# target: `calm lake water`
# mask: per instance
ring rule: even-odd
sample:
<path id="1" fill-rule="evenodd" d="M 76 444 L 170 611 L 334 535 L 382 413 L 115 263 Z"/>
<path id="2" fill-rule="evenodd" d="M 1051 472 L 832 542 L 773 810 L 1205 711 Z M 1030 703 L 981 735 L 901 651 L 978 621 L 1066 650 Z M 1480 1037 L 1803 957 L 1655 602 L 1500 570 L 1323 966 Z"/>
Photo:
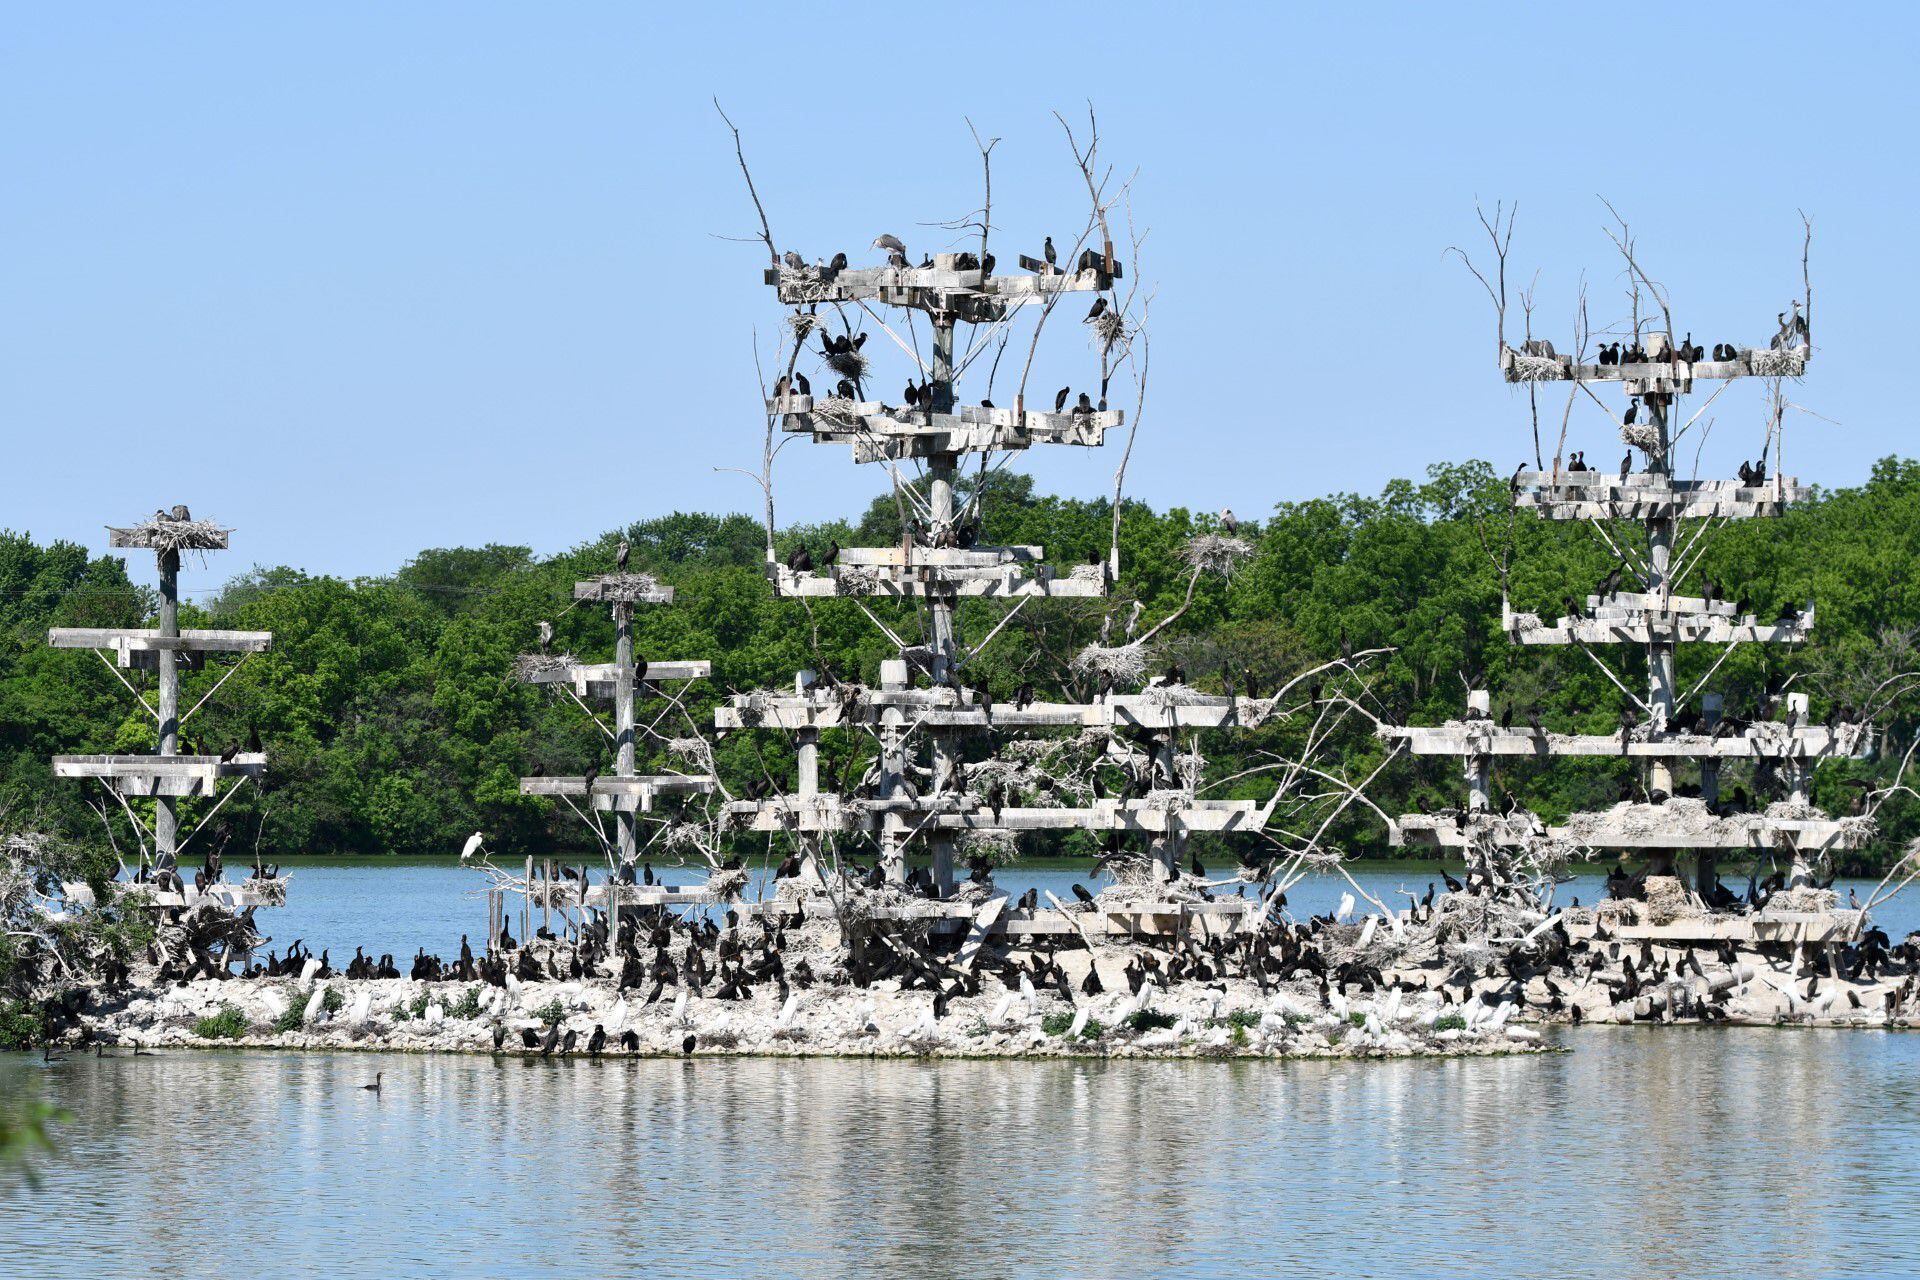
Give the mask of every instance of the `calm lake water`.
<path id="1" fill-rule="evenodd" d="M 869 1062 L 858 1060 L 492 1061 L 488 1058 L 192 1051 L 43 1065 L 28 1055 L 0 1056 L 0 1096 L 46 1097 L 73 1112 L 35 1189 L 0 1189 L 0 1274 L 399 1276 L 1377 1276 L 1805 1277 L 1912 1273 L 1920 1240 L 1920 1034 L 1595 1027 L 1567 1034 L 1568 1054 L 1524 1058 L 1330 1063 Z M 376 1068 L 387 1073 L 382 1095 L 360 1090 Z"/>
<path id="2" fill-rule="evenodd" d="M 419 947 L 446 957 L 457 955 L 461 936 L 467 935 L 479 950 L 486 936 L 485 874 L 447 861 L 405 862 L 386 859 L 301 860 L 286 865 L 292 876 L 287 907 L 259 910 L 256 920 L 276 951 L 299 938 L 316 953 L 327 948 L 336 964 L 344 963 L 359 945 L 373 955 L 391 951 L 402 963 Z M 1436 865 L 1390 864 L 1381 869 L 1357 870 L 1354 877 L 1375 897 L 1397 908 L 1408 904 L 1402 888 L 1419 895 L 1440 876 Z M 996 883 L 1016 896 L 1034 885 L 1069 901 L 1075 880 L 1097 888 L 1084 867 L 1013 865 L 996 873 Z M 1289 910 L 1297 917 L 1331 910 L 1349 887 L 1338 875 L 1310 877 L 1289 894 Z M 1896 941 L 1920 926 L 1920 892 L 1908 891 L 1875 910 L 1875 918 Z M 1555 901 L 1593 903 L 1605 894 L 1600 876 L 1583 876 L 1559 888 Z M 1843 903 L 1851 886 L 1864 902 L 1873 889 L 1873 881 L 1841 881 L 1836 885 Z M 696 881 L 701 876 L 685 869 L 658 868 L 659 878 L 670 883 Z M 749 892 L 757 894 L 765 873 L 757 873 Z M 1744 875 L 1733 883 L 1736 891 L 1745 889 Z M 517 914 L 512 923 L 516 937 L 521 931 Z"/>

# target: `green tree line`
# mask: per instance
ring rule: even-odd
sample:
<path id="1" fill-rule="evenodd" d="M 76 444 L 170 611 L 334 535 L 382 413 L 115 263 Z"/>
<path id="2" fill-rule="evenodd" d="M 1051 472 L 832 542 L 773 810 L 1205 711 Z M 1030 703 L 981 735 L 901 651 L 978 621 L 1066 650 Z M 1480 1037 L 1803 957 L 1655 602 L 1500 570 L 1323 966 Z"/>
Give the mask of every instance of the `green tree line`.
<path id="1" fill-rule="evenodd" d="M 801 667 L 869 681 L 892 646 L 853 602 L 776 600 L 764 577 L 764 530 L 752 517 L 677 513 L 610 531 L 550 558 L 513 545 L 424 550 L 389 577 L 344 580 L 286 567 L 256 569 L 182 608 L 182 625 L 270 630 L 275 636 L 185 728 L 190 744 L 214 753 L 258 731 L 271 757 L 268 786 L 240 794 L 221 813 L 238 849 L 265 853 L 429 854 L 455 852 L 468 831 L 485 830 L 497 850 L 587 849 L 587 838 L 569 812 L 517 793 L 522 772 L 579 773 L 605 762 L 605 739 L 576 705 L 512 678 L 514 655 L 533 648 L 540 620 L 554 624 L 555 648 L 594 662 L 611 656 L 612 626 L 603 608 L 571 602 L 575 578 L 610 569 L 619 538 L 631 541 L 633 562 L 675 586 L 675 605 L 638 611 L 637 646 L 645 658 L 710 658 L 715 677 L 690 689 L 677 733 L 710 728 L 712 707 L 727 691 L 789 686 Z M 1241 521 L 1255 554 L 1229 578 L 1206 577 L 1156 655 L 1200 688 L 1259 692 L 1345 647 L 1393 649 L 1369 669 L 1369 708 L 1386 719 L 1433 724 L 1459 714 L 1470 686 L 1556 730 L 1606 733 L 1617 724 L 1621 697 L 1586 655 L 1574 648 L 1519 648 L 1501 632 L 1502 567 L 1513 608 L 1557 616 L 1564 596 L 1583 597 L 1614 563 L 1594 531 L 1513 512 L 1505 479 L 1478 461 L 1439 465 L 1370 496 L 1347 494 L 1279 504 L 1263 522 Z M 1815 716 L 1867 702 L 1878 683 L 1915 665 L 1920 623 L 1920 462 L 1888 458 L 1861 487 L 1826 490 L 1779 520 L 1739 522 L 1711 534 L 1701 569 L 1764 618 L 1815 601 L 1814 641 L 1801 647 L 1737 645 L 1713 678 L 1739 715 L 1788 678 L 1813 695 Z M 54 781 L 45 762 L 53 753 L 145 749 L 153 723 L 94 653 L 47 648 L 47 627 L 146 624 L 155 603 L 114 558 L 0 533 L 0 794 L 75 839 L 102 840 L 103 824 L 78 784 Z M 1127 503 L 1120 512 L 1121 578 L 1114 600 L 1031 603 L 967 669 L 1002 698 L 1030 679 L 1041 695 L 1091 693 L 1066 660 L 1137 599 L 1149 624 L 1179 606 L 1188 586 L 1182 546 L 1218 525 L 1213 515 Z M 1044 545 L 1054 563 L 1073 565 L 1106 550 L 1114 517 L 1110 503 L 1037 495 L 1026 477 L 995 476 L 983 503 L 987 543 Z M 1498 789 L 1549 817 L 1618 799 L 1633 777 L 1625 760 L 1501 763 Z M 1896 699 L 1875 759 L 1822 766 L 1814 799 L 1844 812 L 1859 792 L 1846 779 L 1891 779 L 1914 729 L 1912 704 Z M 1381 775 L 1373 794 L 1387 811 L 1460 802 L 1457 761 L 1401 759 Z M 776 547 L 894 544 L 900 531 L 891 496 L 853 520 L 780 530 Z M 785 745 L 769 734 L 732 733 L 717 745 L 722 774 L 733 788 L 786 765 Z M 1205 735 L 1216 777 L 1255 767 L 1290 729 Z M 1330 746 L 1354 777 L 1382 758 L 1382 745 L 1360 720 Z M 1862 861 L 1882 860 L 1916 833 L 1915 809 L 1897 798 L 1882 811 L 1883 837 Z M 1387 853 L 1382 826 L 1356 806 L 1336 834 L 1360 856 Z M 865 748 L 851 740 L 826 745 L 828 780 L 856 769 Z M 1701 677 L 1722 650 L 1694 645 L 1681 655 L 1682 689 Z M 983 638 L 1002 609 L 972 601 L 962 611 L 966 637 Z M 920 625 L 910 607 L 873 603 L 876 615 L 904 636 Z M 1644 663 L 1629 651 L 1616 665 L 1631 687 L 1644 687 Z M 191 672 L 184 701 L 190 707 L 218 672 Z M 1261 795 L 1257 774 L 1221 794 Z"/>

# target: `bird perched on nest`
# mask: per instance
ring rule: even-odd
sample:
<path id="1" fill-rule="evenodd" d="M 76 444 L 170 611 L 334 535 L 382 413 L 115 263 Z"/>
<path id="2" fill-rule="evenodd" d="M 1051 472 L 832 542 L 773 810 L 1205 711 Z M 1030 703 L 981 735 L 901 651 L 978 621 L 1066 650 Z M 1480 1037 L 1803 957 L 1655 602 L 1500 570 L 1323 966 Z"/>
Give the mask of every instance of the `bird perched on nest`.
<path id="1" fill-rule="evenodd" d="M 1107 311 L 1109 299 L 1103 295 L 1098 297 L 1084 319 L 1083 323 L 1090 323 L 1096 320 Z"/>
<path id="2" fill-rule="evenodd" d="M 554 635 L 554 630 L 551 622 L 543 619 L 538 622 L 538 642 L 540 651 L 544 654 L 549 651 Z"/>
<path id="3" fill-rule="evenodd" d="M 906 246 L 899 238 L 887 233 L 883 233 L 874 239 L 871 247 L 888 251 L 888 265 L 899 267 L 906 265 Z"/>
<path id="4" fill-rule="evenodd" d="M 803 257 L 795 251 L 790 250 L 782 255 L 782 261 L 788 267 L 796 271 L 804 270 L 806 265 Z"/>
<path id="5" fill-rule="evenodd" d="M 1220 525 L 1224 533 L 1229 537 L 1236 537 L 1239 529 L 1238 521 L 1230 507 L 1223 507 L 1219 514 Z"/>
<path id="6" fill-rule="evenodd" d="M 618 543 L 616 555 L 616 565 L 617 571 L 623 573 L 627 571 L 631 548 L 627 539 L 623 538 Z"/>

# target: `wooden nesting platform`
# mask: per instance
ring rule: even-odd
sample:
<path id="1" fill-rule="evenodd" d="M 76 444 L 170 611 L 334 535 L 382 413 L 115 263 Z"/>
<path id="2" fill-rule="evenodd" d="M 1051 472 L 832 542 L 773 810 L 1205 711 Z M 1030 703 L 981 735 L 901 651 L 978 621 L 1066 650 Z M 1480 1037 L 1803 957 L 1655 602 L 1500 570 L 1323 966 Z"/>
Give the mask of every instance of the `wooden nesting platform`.
<path id="1" fill-rule="evenodd" d="M 1268 711 L 1265 701 L 1188 693 L 1176 700 L 1151 693 L 1115 694 L 1089 704 L 1035 702 L 1023 707 L 1000 701 L 988 708 L 976 700 L 973 690 L 935 689 L 863 689 L 851 704 L 828 691 L 775 695 L 734 695 L 729 704 L 716 708 L 715 724 L 718 729 L 879 727 L 889 711 L 900 711 L 907 723 L 936 728 L 1071 728 L 1104 727 L 1160 729 L 1216 728 L 1250 722 Z"/>
<path id="2" fill-rule="evenodd" d="M 653 604 L 671 604 L 674 598 L 674 587 L 656 582 L 650 575 L 616 573 L 575 582 L 574 595 L 575 600 Z"/>
<path id="3" fill-rule="evenodd" d="M 609 698 L 617 694 L 619 669 L 616 663 L 558 665 L 522 676 L 524 682 L 542 685 L 570 684 L 578 696 Z M 643 682 L 659 683 L 709 678 L 712 664 L 707 660 L 668 660 L 647 662 L 642 670 L 636 663 L 636 684 Z"/>
<path id="4" fill-rule="evenodd" d="M 1753 487 L 1736 479 L 1683 480 L 1646 472 L 1632 472 L 1562 471 L 1521 471 L 1514 479 L 1517 506 L 1533 509 L 1548 519 L 1753 518 L 1780 516 L 1788 506 L 1809 500 L 1812 490 L 1793 477 L 1778 477 Z"/>
<path id="5" fill-rule="evenodd" d="M 168 637 L 153 629 L 115 628 L 50 628 L 47 642 L 51 647 L 69 649 L 87 648 L 114 652 L 118 667 L 129 669 L 153 669 L 157 664 L 157 656 L 163 649 L 181 655 L 189 665 L 198 665 L 205 654 L 223 652 L 255 653 L 269 650 L 273 633 L 227 630 L 183 630 L 176 636 Z"/>
<path id="6" fill-rule="evenodd" d="M 798 572 L 771 560 L 765 569 L 777 595 L 788 597 L 865 597 L 904 598 L 940 595 L 1010 599 L 1023 597 L 1098 598 L 1108 593 L 1108 573 L 1106 564 L 1077 567 L 1065 573 L 1040 560 L 1041 547 L 913 548 L 910 554 L 898 547 L 841 549 L 838 563 L 810 572 Z"/>
<path id="7" fill-rule="evenodd" d="M 767 402 L 768 411 L 781 413 L 786 432 L 810 435 L 816 443 L 849 443 L 856 463 L 926 457 L 943 453 L 977 453 L 1023 450 L 1039 443 L 1096 447 L 1102 445 L 1107 431 L 1123 425 L 1124 415 L 1119 410 L 1048 412 L 961 405 L 949 413 L 926 412 L 874 402 L 860 402 L 793 395 Z"/>
<path id="8" fill-rule="evenodd" d="M 1195 800 L 1171 806 L 1148 799 L 1095 801 L 1091 807 L 1003 807 L 998 814 L 969 796 L 957 795 L 845 802 L 835 794 L 808 797 L 792 796 L 730 802 L 723 807 L 723 822 L 732 829 L 758 832 L 847 833 L 906 828 L 911 831 L 960 831 L 1085 830 L 1161 835 L 1176 831 L 1255 831 L 1263 824 L 1259 802 L 1251 800 Z"/>
<path id="9" fill-rule="evenodd" d="M 1098 269 L 1070 272 L 1046 269 L 1045 264 L 1022 257 L 1038 269 L 1027 275 L 988 275 L 980 269 L 959 270 L 957 253 L 934 254 L 931 267 L 807 268 L 796 270 L 784 266 L 766 269 L 764 279 L 784 304 L 875 302 L 957 314 L 962 321 L 977 323 L 1002 319 L 1008 309 L 1063 293 L 1099 291 L 1109 288 L 1123 274 L 1117 261 L 1111 273 Z"/>
<path id="10" fill-rule="evenodd" d="M 1778 819 L 1752 813 L 1689 823 L 1683 828 L 1660 829 L 1657 805 L 1633 805 L 1631 821 L 1623 821 L 1615 813 L 1576 815 L 1576 821 L 1538 831 L 1514 822 L 1496 823 L 1487 834 L 1501 847 L 1518 847 L 1543 835 L 1557 841 L 1598 850 L 1673 849 L 1795 849 L 1805 853 L 1861 847 L 1871 835 L 1871 824 L 1832 818 Z M 1457 818 L 1446 815 L 1408 814 L 1397 820 L 1389 834 L 1390 845 L 1463 848 L 1469 844 L 1468 831 Z"/>
<path id="11" fill-rule="evenodd" d="M 1777 723 L 1749 727 L 1738 734 L 1722 737 L 1683 733 L 1663 734 L 1645 741 L 1631 739 L 1622 750 L 1619 734 L 1579 735 L 1536 732 L 1526 727 L 1503 729 L 1490 720 L 1431 727 L 1383 726 L 1378 732 L 1382 738 L 1404 740 L 1412 754 L 1450 756 L 1593 757 L 1750 759 L 1754 758 L 1817 760 L 1865 757 L 1871 750 L 1872 736 L 1867 725 L 1788 725 Z"/>
<path id="12" fill-rule="evenodd" d="M 1619 381 L 1628 395 L 1685 392 L 1694 380 L 1721 380 L 1757 376 L 1802 376 L 1808 356 L 1805 346 L 1786 351 L 1752 348 L 1739 349 L 1734 360 L 1687 362 L 1674 359 L 1615 365 L 1575 364 L 1571 356 L 1530 356 L 1502 347 L 1499 367 L 1508 382 L 1578 381 L 1582 382 Z"/>
<path id="13" fill-rule="evenodd" d="M 125 528 L 109 526 L 109 547 L 115 549 L 179 550 L 185 552 L 223 550 L 228 549 L 230 530 L 202 521 L 186 521 L 195 527 L 185 543 L 161 535 L 158 527 L 170 522 L 156 520 Z"/>
<path id="14" fill-rule="evenodd" d="M 1613 603 L 1595 604 L 1590 596 L 1590 616 L 1559 618 L 1549 624 L 1533 613 L 1515 612 L 1503 603 L 1502 628 L 1517 642 L 1528 645 L 1607 644 L 1645 644 L 1651 642 L 1729 644 L 1738 642 L 1794 644 L 1807 642 L 1816 619 L 1812 604 L 1797 618 L 1760 624 L 1751 614 L 1735 616 L 1732 604 L 1716 601 L 1709 612 L 1699 607 L 1703 602 L 1676 597 L 1664 607 L 1641 607 L 1621 600 L 1650 600 L 1654 597 L 1622 595 Z"/>
<path id="15" fill-rule="evenodd" d="M 520 794 L 530 796 L 588 797 L 594 810 L 623 812 L 650 811 L 657 795 L 664 792 L 707 794 L 715 789 L 714 779 L 706 775 L 665 775 L 598 776 L 589 785 L 585 776 L 555 776 L 523 777 L 520 781 Z"/>
<path id="16" fill-rule="evenodd" d="M 263 753 L 242 753 L 224 764 L 218 756 L 88 755 L 58 755 L 52 761 L 54 776 L 70 778 L 96 778 L 125 796 L 208 797 L 216 796 L 219 778 L 257 777 L 265 771 L 266 760 Z"/>
<path id="17" fill-rule="evenodd" d="M 1605 925 L 1608 937 L 1625 941 L 1645 941 L 1660 945 L 1688 946 L 1723 942 L 1791 945 L 1853 942 L 1865 931 L 1865 911 L 1842 909 L 1826 912 L 1762 912 L 1746 916 L 1719 914 L 1679 919 L 1667 924 L 1639 923 Z M 1568 936 L 1576 939 L 1591 938 L 1599 931 L 1593 922 L 1567 923 Z"/>

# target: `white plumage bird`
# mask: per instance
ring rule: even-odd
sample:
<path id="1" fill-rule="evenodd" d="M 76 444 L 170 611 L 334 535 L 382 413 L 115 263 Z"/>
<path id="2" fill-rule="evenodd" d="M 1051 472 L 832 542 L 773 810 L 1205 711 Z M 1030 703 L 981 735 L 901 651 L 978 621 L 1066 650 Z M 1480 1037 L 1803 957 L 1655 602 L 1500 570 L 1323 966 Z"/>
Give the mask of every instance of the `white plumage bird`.
<path id="1" fill-rule="evenodd" d="M 682 1024 L 686 1023 L 689 1000 L 689 993 L 683 989 L 677 994 L 672 1013 L 672 1021 L 677 1024 Z"/>
<path id="2" fill-rule="evenodd" d="M 475 853 L 485 844 L 483 834 L 479 831 L 475 831 L 468 838 L 460 854 L 460 861 L 464 863 L 470 860 Z"/>
<path id="3" fill-rule="evenodd" d="M 1082 1006 L 1076 1013 L 1070 1025 L 1067 1038 L 1071 1040 L 1078 1039 L 1088 1023 L 1091 1012 L 1090 1007 Z"/>
<path id="4" fill-rule="evenodd" d="M 793 1026 L 799 1007 L 799 994 L 795 992 L 790 992 L 777 1017 L 775 1023 L 775 1030 L 788 1030 Z"/>
<path id="5" fill-rule="evenodd" d="M 1351 892 L 1343 893 L 1336 908 L 1334 915 L 1335 920 L 1343 923 L 1352 917 L 1357 902 Z"/>
<path id="6" fill-rule="evenodd" d="M 1014 998 L 1014 992 L 1005 990 L 993 1010 L 989 1022 L 996 1025 L 1004 1022 L 1011 1009 Z"/>

